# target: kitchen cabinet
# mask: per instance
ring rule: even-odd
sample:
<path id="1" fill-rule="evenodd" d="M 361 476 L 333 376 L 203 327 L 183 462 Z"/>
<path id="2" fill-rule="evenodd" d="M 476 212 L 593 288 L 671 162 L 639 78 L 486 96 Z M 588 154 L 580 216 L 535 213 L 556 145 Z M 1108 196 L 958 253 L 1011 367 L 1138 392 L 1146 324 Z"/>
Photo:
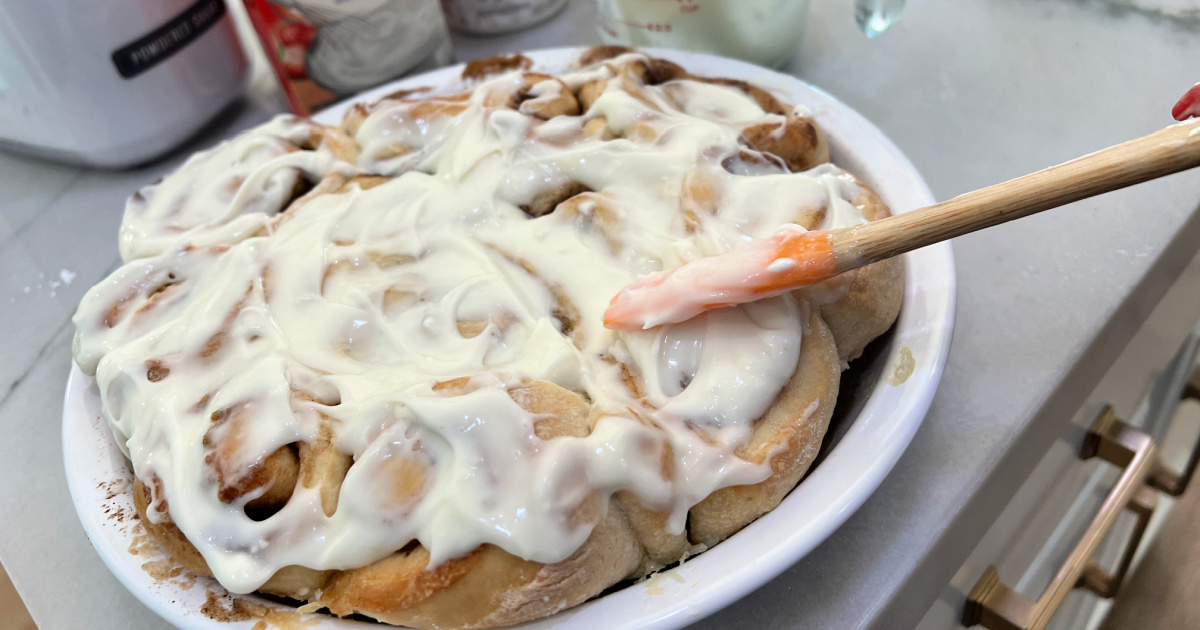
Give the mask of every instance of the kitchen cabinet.
<path id="1" fill-rule="evenodd" d="M 963 627 L 963 614 L 969 597 L 982 595 L 978 588 L 985 573 L 994 567 L 1001 582 L 1031 601 L 1037 600 L 1070 556 L 1110 495 L 1122 469 L 1099 457 L 1082 458 L 1090 430 L 1101 415 L 1109 412 L 1154 440 L 1157 460 L 1169 470 L 1183 470 L 1200 437 L 1200 415 L 1196 398 L 1200 393 L 1200 257 L 1196 257 L 1156 308 L 1044 456 L 918 625 L 919 630 L 946 630 Z M 1113 572 L 1126 552 L 1134 552 L 1134 566 L 1175 503 L 1170 496 L 1139 482 L 1141 497 L 1153 510 L 1139 544 L 1137 539 L 1138 519 L 1132 510 L 1124 510 L 1094 556 L 1100 567 Z M 1111 602 L 1084 588 L 1075 588 L 1065 597 L 1047 626 L 1050 630 L 1092 630 L 1100 626 Z"/>

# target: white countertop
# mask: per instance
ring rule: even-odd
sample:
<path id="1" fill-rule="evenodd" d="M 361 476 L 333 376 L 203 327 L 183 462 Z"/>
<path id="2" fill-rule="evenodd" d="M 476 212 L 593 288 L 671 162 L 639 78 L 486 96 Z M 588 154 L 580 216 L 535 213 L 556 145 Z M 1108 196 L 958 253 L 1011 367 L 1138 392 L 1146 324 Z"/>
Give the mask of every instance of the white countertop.
<path id="1" fill-rule="evenodd" d="M 907 627 L 919 620 L 954 571 L 1200 244 L 1200 172 L 1193 171 L 956 240 L 959 282 L 958 320 L 948 366 L 929 415 L 907 452 L 874 496 L 828 541 L 777 580 L 699 626 L 795 628 Z M 904 21 L 879 40 L 869 41 L 855 30 L 849 1 L 817 0 L 793 72 L 856 108 L 882 128 L 913 161 L 940 199 L 1044 167 L 1165 126 L 1175 98 L 1200 78 L 1200 16 L 1170 12 L 1175 0 L 1137 0 L 1135 4 L 1064 0 L 911 0 Z M 61 399 L 70 363 L 71 315 L 82 293 L 117 265 L 116 235 L 125 197 L 178 164 L 186 154 L 280 110 L 275 87 L 260 74 L 243 105 L 211 125 L 198 140 L 173 156 L 138 171 L 98 172 L 0 153 L 0 399 L 0 558 L 41 628 L 117 627 L 159 628 L 165 625 L 119 586 L 92 551 L 75 517 L 62 472 L 60 437 Z M 455 39 L 460 60 L 503 51 L 596 42 L 588 3 L 577 0 L 549 24 L 507 37 Z"/>

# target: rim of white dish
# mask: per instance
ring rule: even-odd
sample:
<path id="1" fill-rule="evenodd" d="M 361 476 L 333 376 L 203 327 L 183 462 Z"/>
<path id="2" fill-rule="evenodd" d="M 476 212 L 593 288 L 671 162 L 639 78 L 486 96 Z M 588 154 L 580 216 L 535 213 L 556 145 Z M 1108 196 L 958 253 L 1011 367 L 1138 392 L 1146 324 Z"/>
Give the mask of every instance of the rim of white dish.
<path id="1" fill-rule="evenodd" d="M 867 369 L 874 377 L 865 400 L 856 401 L 859 410 L 838 442 L 779 506 L 719 545 L 653 577 L 547 618 L 517 626 L 526 630 L 593 627 L 670 630 L 695 622 L 755 590 L 797 562 L 846 521 L 880 484 L 912 440 L 930 405 L 946 361 L 954 323 L 956 283 L 952 250 L 946 242 L 905 255 L 905 291 L 903 307 L 886 344 Z M 221 623 L 199 612 L 210 593 L 223 590 L 211 579 L 197 578 L 193 587 L 152 577 L 142 566 L 147 558 L 130 553 L 138 526 L 128 519 L 111 518 L 113 513 L 133 510 L 130 493 L 120 487 L 131 479 L 129 468 L 100 414 L 94 382 L 73 365 L 64 400 L 63 451 L 68 484 L 81 524 L 97 552 L 119 581 L 143 603 L 171 624 L 187 630 L 238 630 L 251 628 L 255 620 Z M 827 134 L 835 162 L 868 182 L 896 213 L 934 203 L 933 195 L 913 165 L 877 127 L 830 95 L 798 79 L 743 62 L 706 54 L 664 49 L 644 49 L 647 53 L 673 61 L 696 73 L 748 80 L 809 109 Z M 400 89 L 451 84 L 459 77 L 462 64 L 399 80 L 363 93 L 314 116 L 319 122 L 336 123 L 352 102 L 373 100 Z M 556 48 L 526 52 L 538 69 L 560 70 L 574 62 L 585 48 Z M 905 382 L 894 386 L 885 381 L 898 364 L 900 347 L 907 347 L 917 363 Z M 315 628 L 367 628 L 367 624 L 314 614 Z"/>

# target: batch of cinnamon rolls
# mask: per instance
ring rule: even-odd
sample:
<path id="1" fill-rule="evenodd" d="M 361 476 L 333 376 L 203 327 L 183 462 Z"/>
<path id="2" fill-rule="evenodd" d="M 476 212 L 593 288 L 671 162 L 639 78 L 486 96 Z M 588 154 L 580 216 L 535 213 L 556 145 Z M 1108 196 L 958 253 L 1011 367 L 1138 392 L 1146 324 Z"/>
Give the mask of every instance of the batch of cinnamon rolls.
<path id="1" fill-rule="evenodd" d="M 837 397 L 840 373 L 897 315 L 903 290 L 901 263 L 887 260 L 800 292 L 707 313 L 685 323 L 634 332 L 605 330 L 600 317 L 613 294 L 638 276 L 716 254 L 787 224 L 825 230 L 883 218 L 889 211 L 868 185 L 830 163 L 824 135 L 806 111 L 746 82 L 717 78 L 627 49 L 598 48 L 557 74 L 535 72 L 524 56 L 470 63 L 457 84 L 406 91 L 351 108 L 337 127 L 284 115 L 191 158 L 178 171 L 129 199 L 119 238 L 124 265 L 87 293 L 76 316 L 75 360 L 99 388 L 103 413 L 135 474 L 134 500 L 146 529 L 178 563 L 236 593 L 258 592 L 294 600 L 302 609 L 420 628 L 484 628 L 510 625 L 556 613 L 717 544 L 776 506 L 800 480 L 818 452 Z"/>

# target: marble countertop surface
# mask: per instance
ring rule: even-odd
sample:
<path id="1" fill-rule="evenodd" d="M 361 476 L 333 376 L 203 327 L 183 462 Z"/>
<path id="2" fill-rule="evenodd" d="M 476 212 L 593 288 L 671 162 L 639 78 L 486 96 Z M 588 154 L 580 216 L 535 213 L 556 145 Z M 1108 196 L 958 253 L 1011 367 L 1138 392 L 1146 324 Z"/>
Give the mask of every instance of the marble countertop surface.
<path id="1" fill-rule="evenodd" d="M 1166 178 L 956 240 L 959 316 L 945 376 L 927 418 L 905 455 L 872 498 L 819 548 L 776 580 L 698 626 L 780 628 L 900 628 L 918 622 L 952 574 L 1200 245 L 1200 171 Z M 855 29 L 850 1 L 815 1 L 800 51 L 787 70 L 833 94 L 872 120 L 910 157 L 940 199 L 1014 177 L 1166 126 L 1174 99 L 1200 78 L 1200 15 L 1175 0 L 911 0 L 902 22 L 881 38 L 869 41 Z M 70 362 L 71 316 L 83 292 L 117 266 L 116 234 L 126 196 L 175 167 L 191 152 L 283 110 L 277 87 L 259 70 L 245 99 L 176 153 L 136 171 L 94 171 L 0 152 L 0 471 L 0 557 L 40 628 L 94 627 L 155 628 L 166 626 L 113 579 L 91 548 L 76 519 L 64 477 L 60 443 L 61 401 Z M 574 0 L 563 14 L 532 30 L 494 38 L 455 37 L 456 55 L 463 60 L 519 49 L 596 43 L 590 3 Z"/>

